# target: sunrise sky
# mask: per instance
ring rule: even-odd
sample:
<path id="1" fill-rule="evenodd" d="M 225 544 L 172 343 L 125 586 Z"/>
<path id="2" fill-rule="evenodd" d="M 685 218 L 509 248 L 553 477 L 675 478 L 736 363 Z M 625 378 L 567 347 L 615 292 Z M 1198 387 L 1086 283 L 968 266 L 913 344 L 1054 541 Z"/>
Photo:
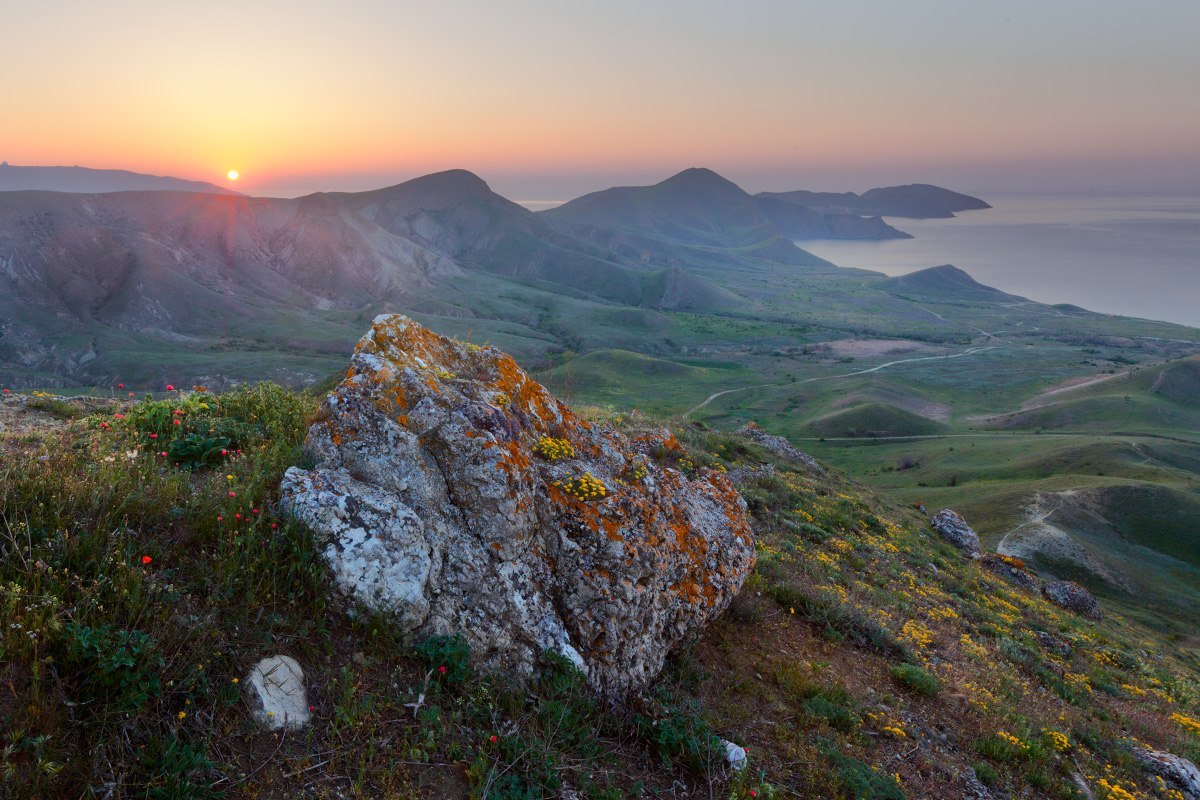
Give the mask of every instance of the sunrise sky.
<path id="1" fill-rule="evenodd" d="M 887 183 L 929 181 L 967 190 L 1042 189 L 1200 189 L 1199 1 L 1126 2 L 889 0 L 672 0 L 401 2 L 395 0 L 151 2 L 6 2 L 3 19 L 0 159 L 16 164 L 122 168 L 227 184 L 229 170 L 239 170 L 241 191 L 373 188 L 449 167 L 469 168 L 513 198 L 562 198 L 618 183 L 652 182 L 687 166 L 710 166 L 751 190 L 797 188 L 859 190 Z"/>

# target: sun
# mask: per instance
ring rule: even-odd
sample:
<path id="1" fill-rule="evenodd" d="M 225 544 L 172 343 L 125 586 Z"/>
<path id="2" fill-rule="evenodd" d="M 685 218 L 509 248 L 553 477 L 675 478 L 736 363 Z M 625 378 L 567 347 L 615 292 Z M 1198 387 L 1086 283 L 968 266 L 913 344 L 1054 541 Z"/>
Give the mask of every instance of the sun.
<path id="1" fill-rule="evenodd" d="M 239 172 L 236 170 L 229 170 L 227 174 L 227 178 L 232 181 L 235 181 L 239 179 Z"/>

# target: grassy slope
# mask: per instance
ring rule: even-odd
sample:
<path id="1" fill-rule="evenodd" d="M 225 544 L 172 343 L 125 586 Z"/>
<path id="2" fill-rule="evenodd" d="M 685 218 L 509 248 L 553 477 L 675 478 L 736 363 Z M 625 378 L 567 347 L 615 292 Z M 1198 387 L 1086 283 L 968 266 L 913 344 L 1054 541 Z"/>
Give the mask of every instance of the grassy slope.
<path id="1" fill-rule="evenodd" d="M 1078 767 L 1095 788 L 1102 778 L 1148 798 L 1153 788 L 1119 743 L 1127 735 L 1196 759 L 1200 738 L 1170 716 L 1200 717 L 1196 634 L 1172 641 L 1108 610 L 1104 623 L 1090 624 L 1000 582 L 930 535 L 922 516 L 843 478 L 802 473 L 738 438 L 688 427 L 680 431 L 698 463 L 755 470 L 741 482 L 760 536 L 758 566 L 734 606 L 641 697 L 609 708 L 590 698 L 563 664 L 552 664 L 529 692 L 475 675 L 449 642 L 404 642 L 380 619 L 349 615 L 331 598 L 313 540 L 271 510 L 281 470 L 296 460 L 311 399 L 267 387 L 216 397 L 201 395 L 130 407 L 38 398 L 31 412 L 6 403 L 0 492 L 0 598 L 11 625 L 3 633 L 0 767 L 13 797 L 78 796 L 97 786 L 114 797 L 552 797 L 569 785 L 588 798 L 662 797 L 681 790 L 704 797 L 963 797 L 967 775 L 1034 796 L 1077 797 L 1069 775 Z M 316 723 L 307 733 L 282 737 L 258 731 L 247 719 L 237 682 L 256 659 L 279 651 L 296 656 L 306 668 Z M 212 466 L 188 471 L 155 454 L 181 431 L 231 438 L 228 457 L 211 454 Z M 748 746 L 752 767 L 737 777 L 722 770 L 714 745 L 716 734 Z M 1069 657 L 1042 648 L 1030 632 L 1041 630 L 1071 644 Z M 1064 735 L 1070 752 L 1059 751 L 1047 730 Z M 424 686 L 427 698 L 416 714 L 408 706 Z"/>

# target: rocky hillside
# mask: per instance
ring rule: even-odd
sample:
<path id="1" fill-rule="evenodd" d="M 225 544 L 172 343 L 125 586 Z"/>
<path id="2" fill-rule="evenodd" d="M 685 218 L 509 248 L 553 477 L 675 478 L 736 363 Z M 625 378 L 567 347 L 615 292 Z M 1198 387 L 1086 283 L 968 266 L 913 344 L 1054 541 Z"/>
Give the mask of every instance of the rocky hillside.
<path id="1" fill-rule="evenodd" d="M 783 440 L 752 428 L 728 435 L 683 425 L 671 440 L 644 414 L 566 409 L 498 353 L 435 337 L 406 321 L 387 318 L 364 340 L 343 386 L 323 402 L 269 385 L 222 394 L 172 390 L 156 397 L 81 400 L 8 394 L 0 407 L 0 605 L 5 623 L 0 640 L 0 760 L 6 795 L 18 797 L 440 797 L 1163 798 L 1197 798 L 1195 762 L 1200 759 L 1200 666 L 1194 641 L 1168 641 L 1067 584 L 1045 584 L 1020 561 L 984 552 L 967 519 L 896 505 L 814 463 Z M 578 632 L 641 608 L 647 645 L 671 656 L 605 699 L 598 693 L 626 654 Z M 439 576 L 406 597 L 346 593 L 347 579 L 425 558 Z M 688 616 L 674 647 L 655 625 L 715 592 L 719 609 L 742 581 L 713 574 L 750 568 L 740 518 L 749 521 L 757 562 L 723 615 Z M 556 635 L 539 639 L 533 618 L 558 622 L 578 660 Z M 512 623 L 517 649 L 507 651 L 494 634 Z M 329 482 L 319 503 L 298 498 L 321 481 Z M 505 656 L 545 645 L 535 663 Z M 705 546 L 729 548 L 708 567 Z M 391 571 L 398 587 L 413 576 L 403 567 Z"/>

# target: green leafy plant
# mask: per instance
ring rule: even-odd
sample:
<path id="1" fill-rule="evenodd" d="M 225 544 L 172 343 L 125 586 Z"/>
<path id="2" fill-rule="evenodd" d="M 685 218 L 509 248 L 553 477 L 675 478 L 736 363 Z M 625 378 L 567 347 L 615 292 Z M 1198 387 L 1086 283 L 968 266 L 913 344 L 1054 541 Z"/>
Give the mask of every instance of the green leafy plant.
<path id="1" fill-rule="evenodd" d="M 82 679 L 81 688 L 87 696 L 104 700 L 120 710 L 137 710 L 161 692 L 159 673 L 165 661 L 156 650 L 154 640 L 144 632 L 136 630 L 124 630 L 108 625 L 96 627 L 74 624 L 65 627 L 69 637 L 68 663 L 75 667 Z"/>
<path id="2" fill-rule="evenodd" d="M 921 667 L 908 663 L 893 666 L 891 670 L 893 678 L 904 687 L 923 695 L 933 696 L 938 693 L 940 686 L 937 677 Z"/>
<path id="3" fill-rule="evenodd" d="M 181 438 L 171 441 L 167 450 L 169 459 L 179 466 L 190 469 L 195 469 L 221 463 L 231 444 L 230 439 L 222 437 L 216 438 L 189 433 Z"/>

